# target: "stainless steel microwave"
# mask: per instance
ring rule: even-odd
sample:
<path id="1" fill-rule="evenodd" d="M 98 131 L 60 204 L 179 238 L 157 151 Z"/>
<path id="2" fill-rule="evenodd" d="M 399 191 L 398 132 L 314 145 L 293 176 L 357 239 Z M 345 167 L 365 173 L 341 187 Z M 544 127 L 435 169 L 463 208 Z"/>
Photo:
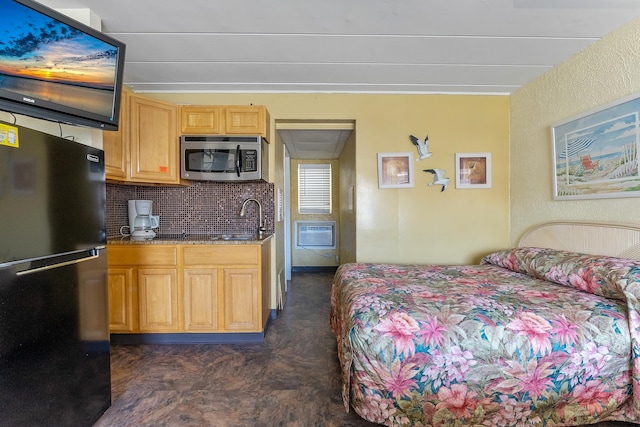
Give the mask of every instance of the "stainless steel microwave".
<path id="1" fill-rule="evenodd" d="M 180 142 L 181 150 L 181 177 L 190 180 L 221 181 L 227 181 L 268 180 L 268 149 L 265 139 L 259 136 L 231 136 L 209 135 L 183 135 Z"/>

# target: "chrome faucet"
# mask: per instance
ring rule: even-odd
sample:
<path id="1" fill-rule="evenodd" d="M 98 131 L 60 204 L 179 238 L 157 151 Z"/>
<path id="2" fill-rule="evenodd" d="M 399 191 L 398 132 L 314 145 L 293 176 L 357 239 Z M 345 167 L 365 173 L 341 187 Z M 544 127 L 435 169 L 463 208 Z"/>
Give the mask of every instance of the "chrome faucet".
<path id="1" fill-rule="evenodd" d="M 264 226 L 262 212 L 262 207 L 261 203 L 257 200 L 253 198 L 249 198 L 244 201 L 241 206 L 240 214 L 238 214 L 242 217 L 246 216 L 246 212 L 245 210 L 247 203 L 251 201 L 255 202 L 258 206 L 259 210 L 259 222 L 258 233 L 259 237 L 263 237 L 263 235 L 266 231 L 265 227 Z"/>

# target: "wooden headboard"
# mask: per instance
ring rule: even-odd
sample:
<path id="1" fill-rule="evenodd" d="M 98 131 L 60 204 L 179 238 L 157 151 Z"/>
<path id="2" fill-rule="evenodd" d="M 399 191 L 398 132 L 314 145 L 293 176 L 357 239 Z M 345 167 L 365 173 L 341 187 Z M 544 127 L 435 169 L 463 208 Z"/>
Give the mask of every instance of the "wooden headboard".
<path id="1" fill-rule="evenodd" d="M 579 222 L 552 222 L 538 225 L 531 228 L 523 235 L 518 244 L 519 247 L 546 247 L 596 255 L 603 255 L 631 259 L 640 260 L 640 226 L 620 224 Z"/>

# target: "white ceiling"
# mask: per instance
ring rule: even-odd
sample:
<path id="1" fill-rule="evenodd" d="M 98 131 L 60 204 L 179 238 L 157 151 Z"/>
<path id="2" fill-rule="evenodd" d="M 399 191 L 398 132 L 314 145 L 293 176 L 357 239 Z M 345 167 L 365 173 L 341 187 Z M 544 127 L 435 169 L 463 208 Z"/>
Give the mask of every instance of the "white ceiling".
<path id="1" fill-rule="evenodd" d="M 296 159 L 333 159 L 338 158 L 350 136 L 352 134 L 353 124 L 345 123 L 298 123 L 294 124 L 280 123 L 278 126 L 277 131 L 288 150 L 290 157 Z"/>
<path id="2" fill-rule="evenodd" d="M 477 93 L 508 94 L 640 14 L 640 0 L 276 0 L 40 0 L 43 4 L 56 9 L 89 9 L 101 18 L 104 32 L 126 43 L 127 51 L 124 82 L 138 92 L 346 92 Z"/>
<path id="3" fill-rule="evenodd" d="M 55 9 L 89 9 L 102 20 L 102 31 L 127 44 L 124 83 L 137 92 L 320 92 L 509 94 L 640 14 L 640 0 L 276 0 L 40 0 L 44 4 Z M 310 128 L 278 129 L 293 158 L 335 158 L 352 131 Z"/>

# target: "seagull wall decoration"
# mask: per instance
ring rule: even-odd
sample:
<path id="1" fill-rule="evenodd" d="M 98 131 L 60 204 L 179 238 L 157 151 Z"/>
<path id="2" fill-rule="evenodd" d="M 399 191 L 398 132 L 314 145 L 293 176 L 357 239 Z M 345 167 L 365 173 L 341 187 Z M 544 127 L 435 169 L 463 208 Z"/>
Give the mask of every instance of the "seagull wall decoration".
<path id="1" fill-rule="evenodd" d="M 436 185 L 442 185 L 441 193 L 442 192 L 447 188 L 447 187 L 449 183 L 449 178 L 444 177 L 445 173 L 445 170 L 441 169 L 425 169 L 424 172 L 426 172 L 430 173 L 434 175 L 434 181 L 428 184 L 429 186 Z"/>
<path id="2" fill-rule="evenodd" d="M 418 151 L 419 157 L 416 161 L 422 160 L 427 158 L 431 156 L 433 152 L 429 152 L 429 139 L 427 134 L 423 141 L 413 135 L 410 135 L 409 137 L 412 143 L 416 146 Z"/>

